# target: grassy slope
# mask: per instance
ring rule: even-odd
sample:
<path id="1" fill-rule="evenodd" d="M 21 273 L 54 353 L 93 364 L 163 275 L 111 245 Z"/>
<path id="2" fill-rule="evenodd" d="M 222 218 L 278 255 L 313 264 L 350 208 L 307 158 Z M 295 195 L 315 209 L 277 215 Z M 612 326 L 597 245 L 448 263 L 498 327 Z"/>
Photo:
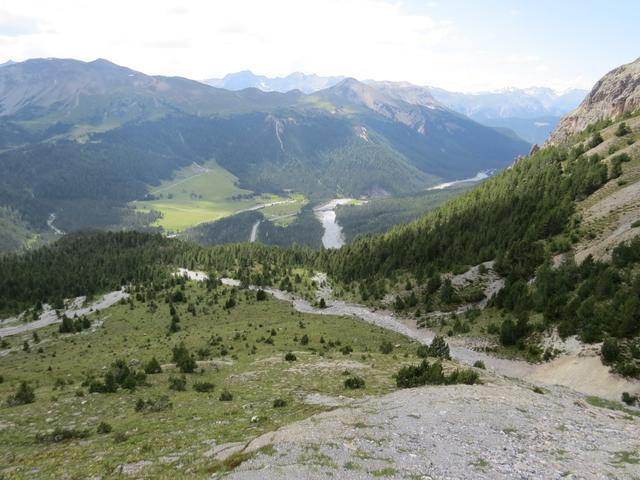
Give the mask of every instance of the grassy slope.
<path id="1" fill-rule="evenodd" d="M 311 393 L 357 397 L 387 392 L 395 388 L 391 374 L 398 368 L 398 358 L 410 352 L 415 364 L 415 346 L 406 338 L 350 318 L 299 314 L 286 303 L 274 300 L 256 303 L 254 293 L 239 293 L 240 304 L 228 313 L 212 301 L 214 295 L 227 295 L 228 286 L 209 293 L 202 287 L 191 284 L 185 290 L 192 302 L 200 299 L 196 317 L 186 312 L 186 304 L 177 305 L 183 330 L 168 336 L 169 306 L 158 300 L 159 308 L 153 315 L 144 304 L 136 302 L 132 309 L 127 305 L 118 305 L 91 317 L 105 320 L 94 332 L 59 336 L 56 326 L 40 330 L 40 344 L 34 344 L 29 334 L 24 336 L 32 345 L 31 353 L 22 352 L 22 336 L 9 339 L 15 351 L 0 358 L 0 373 L 5 379 L 0 385 L 2 403 L 20 380 L 27 380 L 36 386 L 36 403 L 12 408 L 0 405 L 0 443 L 6 447 L 0 450 L 0 476 L 10 469 L 10 478 L 59 478 L 64 474 L 76 478 L 114 474 L 118 465 L 144 460 L 154 463 L 144 471 L 155 478 L 166 478 L 178 472 L 191 478 L 207 477 L 207 470 L 215 467 L 215 461 L 203 455 L 214 443 L 244 440 L 327 408 L 305 404 L 302 398 Z M 219 335 L 230 354 L 221 358 L 218 346 L 208 346 L 212 354 L 199 364 L 205 371 L 188 375 L 187 392 L 176 392 L 168 389 L 168 377 L 177 373 L 168 365 L 164 373 L 146 377 L 150 385 L 131 392 L 121 390 L 113 394 L 87 394 L 81 383 L 86 373 L 100 374 L 117 357 L 133 362 L 145 362 L 155 355 L 163 365 L 171 362 L 171 347 L 182 340 L 193 351 L 206 346 L 209 338 Z M 35 439 L 35 435 L 57 428 L 88 429 L 92 433 L 88 439 L 41 445 Z M 171 410 L 155 413 L 136 413 L 134 407 L 137 398 L 154 398 L 167 394 L 174 406 Z M 345 369 L 361 375 L 367 381 L 365 390 L 344 390 Z M 319 336 L 353 346 L 352 355 L 342 355 L 337 347 L 325 350 Z M 212 394 L 194 392 L 192 386 L 195 381 L 212 381 L 216 387 Z M 394 354 L 384 355 L 377 350 L 382 340 L 389 340 L 396 345 Z M 103 420 L 113 425 L 113 434 L 97 435 L 96 427 Z M 235 396 L 232 402 L 222 402 L 217 399 L 225 387 Z M 256 340 L 269 337 L 272 329 L 277 330 L 273 346 Z M 299 359 L 295 362 L 284 362 L 283 355 L 293 350 Z M 287 407 L 273 409 L 273 400 L 280 397 L 287 401 Z M 305 334 L 311 339 L 306 347 L 293 340 Z M 69 385 L 60 389 L 54 389 L 55 379 L 62 379 Z M 126 441 L 116 441 L 117 434 L 126 434 Z M 159 459 L 173 455 L 177 458 L 164 462 Z M 255 345 L 258 351 L 252 355 L 249 350 Z M 260 417 L 258 422 L 250 422 L 253 416 Z"/>
<path id="2" fill-rule="evenodd" d="M 260 195 L 249 199 L 231 200 L 233 196 L 251 194 L 249 190 L 242 189 L 237 186 L 237 178 L 211 160 L 204 165 L 209 171 L 203 172 L 191 166 L 182 169 L 177 172 L 172 180 L 163 182 L 159 187 L 151 189 L 150 193 L 157 197 L 163 196 L 155 200 L 131 202 L 140 211 L 156 210 L 162 213 L 162 217 L 153 224 L 159 226 L 168 231 L 180 231 L 198 224 L 215 220 L 232 214 L 237 211 L 251 207 L 258 204 L 286 200 L 286 198 L 274 195 Z M 302 200 L 298 195 L 289 210 L 296 213 L 302 205 Z"/>

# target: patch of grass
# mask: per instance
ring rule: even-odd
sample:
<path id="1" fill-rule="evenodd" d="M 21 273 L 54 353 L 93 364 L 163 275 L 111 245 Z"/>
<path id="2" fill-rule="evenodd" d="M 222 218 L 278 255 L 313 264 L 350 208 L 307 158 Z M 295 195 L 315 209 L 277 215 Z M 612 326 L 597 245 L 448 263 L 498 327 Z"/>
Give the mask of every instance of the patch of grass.
<path id="1" fill-rule="evenodd" d="M 634 410 L 626 407 L 620 403 L 595 396 L 588 396 L 585 400 L 591 405 L 601 408 L 604 408 L 612 410 L 620 411 L 632 416 L 640 417 L 640 411 Z"/>
<path id="2" fill-rule="evenodd" d="M 476 467 L 482 469 L 487 467 L 490 466 L 490 462 L 483 458 L 477 458 L 476 461 L 475 461 L 470 464 Z"/>
<path id="3" fill-rule="evenodd" d="M 612 462 L 614 464 L 640 464 L 640 454 L 636 451 L 618 451 L 613 453 L 613 457 Z"/>
<path id="4" fill-rule="evenodd" d="M 381 469 L 375 470 L 368 472 L 374 477 L 388 477 L 393 476 L 399 473 L 397 469 L 390 467 L 386 467 Z"/>
<path id="5" fill-rule="evenodd" d="M 232 471 L 244 462 L 256 456 L 256 452 L 252 452 L 248 453 L 244 452 L 237 452 L 230 455 L 223 460 L 215 463 L 207 468 L 207 472 L 212 473 L 223 473 Z"/>
<path id="6" fill-rule="evenodd" d="M 345 470 L 357 471 L 362 469 L 362 466 L 354 462 L 348 461 L 350 462 L 346 462 L 343 467 L 344 467 Z"/>

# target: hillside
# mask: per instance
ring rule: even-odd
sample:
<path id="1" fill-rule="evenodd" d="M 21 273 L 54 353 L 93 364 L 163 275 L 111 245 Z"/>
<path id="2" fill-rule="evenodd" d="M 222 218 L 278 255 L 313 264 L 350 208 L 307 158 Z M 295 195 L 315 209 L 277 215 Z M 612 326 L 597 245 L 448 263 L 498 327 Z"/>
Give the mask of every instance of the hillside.
<path id="1" fill-rule="evenodd" d="M 457 92 L 431 86 L 420 86 L 405 82 L 395 82 L 371 80 L 365 80 L 364 83 L 375 87 L 410 104 L 444 106 L 486 126 L 509 129 L 531 144 L 542 144 L 558 124 L 562 116 L 574 109 L 584 98 L 588 91 L 579 89 L 557 91 L 542 87 L 520 88 L 507 88 L 493 91 L 475 92 Z M 227 74 L 223 79 L 210 79 L 203 82 L 210 85 L 236 91 L 251 87 L 266 91 L 288 92 L 292 90 L 297 90 L 310 94 L 333 86 L 344 80 L 344 77 L 326 77 L 315 75 L 308 75 L 297 72 L 284 77 L 271 78 L 263 75 L 256 75 L 249 71 Z"/>
<path id="2" fill-rule="evenodd" d="M 58 59 L 37 59 L 5 66 L 0 71 L 0 206 L 16 210 L 35 233 L 47 231 L 46 221 L 53 213 L 64 232 L 84 228 L 141 228 L 162 226 L 167 231 L 181 230 L 231 214 L 249 206 L 226 197 L 212 201 L 200 187 L 154 202 L 152 192 L 192 165 L 203 165 L 213 161 L 224 170 L 214 182 L 225 183 L 221 191 L 244 190 L 243 195 L 286 197 L 285 192 L 296 191 L 314 200 L 337 196 L 390 195 L 413 193 L 439 181 L 473 176 L 480 170 L 504 167 L 529 147 L 523 142 L 480 125 L 443 107 L 435 110 L 406 102 L 352 79 L 314 94 L 266 92 L 253 88 L 233 92 L 178 77 L 151 76 L 102 60 L 87 62 Z M 178 221 L 170 216 L 184 208 L 195 214 Z"/>

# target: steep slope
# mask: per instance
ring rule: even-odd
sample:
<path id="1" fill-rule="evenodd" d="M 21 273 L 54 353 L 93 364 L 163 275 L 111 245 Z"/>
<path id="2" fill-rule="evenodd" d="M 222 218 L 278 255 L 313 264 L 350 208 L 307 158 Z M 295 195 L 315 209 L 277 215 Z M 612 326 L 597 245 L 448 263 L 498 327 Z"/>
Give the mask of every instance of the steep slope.
<path id="1" fill-rule="evenodd" d="M 602 120 L 609 120 L 626 113 L 631 113 L 640 108 L 640 58 L 628 64 L 623 65 L 611 71 L 598 81 L 578 108 L 563 118 L 558 127 L 549 138 L 549 143 L 562 143 L 566 141 L 573 135 L 584 130 L 587 126 Z"/>
<path id="2" fill-rule="evenodd" d="M 511 159 L 527 150 L 528 145 L 524 142 L 481 125 L 432 101 L 423 93 L 418 94 L 415 89 L 401 88 L 391 88 L 389 83 L 379 88 L 351 79 L 346 79 L 333 87 L 319 92 L 302 100 L 309 103 L 316 102 L 322 105 L 330 105 L 334 113 L 344 115 L 355 120 L 367 130 L 375 131 L 382 135 L 392 147 L 406 157 L 419 170 L 449 180 L 470 177 L 482 170 L 503 168 L 511 163 Z M 410 104 L 407 100 L 416 101 Z"/>

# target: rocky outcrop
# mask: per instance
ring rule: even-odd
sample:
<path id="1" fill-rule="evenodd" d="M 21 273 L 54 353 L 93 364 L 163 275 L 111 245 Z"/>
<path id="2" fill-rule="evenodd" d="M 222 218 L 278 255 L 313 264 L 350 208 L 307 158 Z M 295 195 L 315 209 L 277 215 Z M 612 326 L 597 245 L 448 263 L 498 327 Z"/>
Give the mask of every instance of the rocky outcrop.
<path id="1" fill-rule="evenodd" d="M 583 397 L 560 387 L 539 388 L 505 379 L 490 378 L 483 385 L 467 386 L 425 387 L 397 391 L 381 397 L 368 397 L 341 408 L 319 414 L 258 437 L 247 444 L 240 452 L 250 458 L 225 477 L 233 480 L 290 479 L 337 479 L 361 480 L 374 478 L 469 479 L 580 479 L 635 478 L 640 474 L 637 435 L 639 420 L 625 411 L 611 410 L 590 405 Z"/>
<path id="2" fill-rule="evenodd" d="M 611 71 L 599 80 L 578 108 L 563 118 L 558 126 L 548 139 L 547 144 L 557 144 L 566 142 L 572 135 L 581 131 L 594 122 L 605 119 L 612 119 L 626 112 L 633 112 L 640 107 L 640 57 L 633 62 L 619 67 Z"/>

